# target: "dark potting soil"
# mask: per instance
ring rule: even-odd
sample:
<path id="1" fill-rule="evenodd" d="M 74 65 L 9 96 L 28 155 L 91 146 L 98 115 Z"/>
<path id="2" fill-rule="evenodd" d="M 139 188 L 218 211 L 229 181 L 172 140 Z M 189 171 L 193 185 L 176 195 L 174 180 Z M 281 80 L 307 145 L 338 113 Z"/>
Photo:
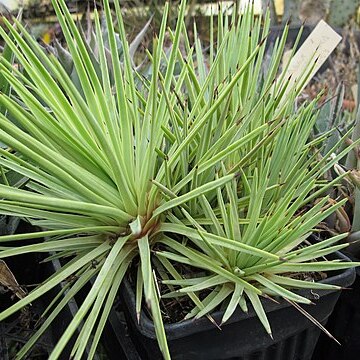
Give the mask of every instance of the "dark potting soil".
<path id="1" fill-rule="evenodd" d="M 160 309 L 162 313 L 162 317 L 165 324 L 169 324 L 178 322 L 182 321 L 187 314 L 191 311 L 194 305 L 190 299 L 186 296 L 180 296 L 176 298 L 160 298 Z M 128 273 L 129 280 L 132 286 L 135 291 L 137 268 L 140 264 L 135 260 Z M 198 268 L 197 271 L 189 266 L 185 265 L 176 264 L 175 267 L 180 274 L 190 274 L 199 275 Z M 167 285 L 163 284 L 161 280 L 161 276 L 157 273 L 156 275 L 158 288 L 160 293 L 162 295 L 170 291 Z M 198 295 L 200 299 L 204 298 L 208 295 L 209 291 L 204 291 L 199 294 Z M 149 310 L 144 306 L 143 310 L 151 319 L 151 314 Z M 174 286 L 175 291 L 180 288 L 175 286 Z"/>

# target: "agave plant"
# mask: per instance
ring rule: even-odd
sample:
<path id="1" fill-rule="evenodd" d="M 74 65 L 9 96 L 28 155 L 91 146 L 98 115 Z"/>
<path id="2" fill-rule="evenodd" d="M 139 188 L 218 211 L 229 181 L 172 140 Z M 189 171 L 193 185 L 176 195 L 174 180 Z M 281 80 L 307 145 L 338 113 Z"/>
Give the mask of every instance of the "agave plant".
<path id="1" fill-rule="evenodd" d="M 342 198 L 347 197 L 352 200 L 338 209 L 329 217 L 325 220 L 327 229 L 335 233 L 347 233 L 351 231 L 350 235 L 344 240 L 352 244 L 347 250 L 357 256 L 359 255 L 359 247 L 358 245 L 360 225 L 359 186 L 359 167 L 358 163 L 359 149 L 357 145 L 347 156 L 334 165 L 334 169 L 326 174 L 327 179 L 333 179 L 339 174 L 343 174 L 347 173 L 341 187 L 328 192 L 332 197 L 331 201 L 337 201 Z M 359 107 L 351 112 L 345 110 L 343 105 L 345 92 L 345 86 L 341 83 L 338 87 L 334 96 L 329 101 L 322 105 L 319 116 L 314 128 L 314 132 L 318 134 L 324 133 L 332 128 L 338 129 L 331 136 L 324 140 L 323 149 L 323 153 L 329 154 L 330 148 L 334 152 L 330 155 L 333 157 L 344 149 L 345 144 L 337 142 L 342 134 L 347 133 L 348 135 L 347 143 L 355 142 L 359 140 L 360 122 L 360 112 Z M 337 148 L 336 144 L 340 145 Z"/>
<path id="2" fill-rule="evenodd" d="M 1 30 L 1 34 L 14 54 L 18 68 L 2 57 L 0 65 L 1 73 L 13 90 L 11 94 L 2 93 L 0 103 L 8 111 L 0 114 L 0 141 L 9 147 L 1 150 L 0 165 L 27 177 L 26 188 L 20 189 L 0 183 L 0 213 L 25 218 L 43 230 L 32 233 L 2 236 L 1 258 L 32 252 L 52 253 L 47 259 L 62 259 L 63 267 L 26 296 L 0 314 L 2 320 L 18 311 L 61 283 L 67 284 L 45 311 L 42 323 L 18 355 L 19 359 L 24 357 L 67 303 L 92 279 L 91 289 L 49 358 L 57 359 L 78 327 L 79 333 L 72 352 L 73 359 L 80 359 L 88 343 L 92 359 L 121 282 L 131 266 L 135 268 L 136 309 L 139 314 L 142 304 L 149 307 L 155 326 L 158 342 L 164 358 L 170 359 L 159 302 L 156 274 L 160 268 L 168 273 L 164 283 L 169 289 L 182 288 L 163 296 L 187 295 L 194 308 L 187 317 L 207 315 L 219 304 L 230 298 L 222 321 L 229 318 L 239 303 L 244 310 L 248 301 L 252 304 L 267 332 L 272 333 L 259 296 L 280 296 L 292 302 L 307 303 L 311 302 L 291 290 L 295 288 L 337 289 L 335 286 L 298 280 L 285 275 L 307 272 L 336 270 L 356 265 L 321 258 L 347 245 L 335 245 L 345 234 L 305 247 L 306 239 L 315 226 L 344 203 L 328 206 L 326 195 L 310 208 L 312 201 L 340 182 L 341 177 L 325 183 L 321 176 L 354 146 L 356 142 L 330 160 L 325 156 L 318 162 L 316 147 L 332 130 L 313 140 L 308 139 L 317 116 L 316 100 L 295 110 L 295 99 L 311 71 L 311 64 L 294 86 L 279 69 L 288 29 L 275 44 L 267 71 L 262 66 L 270 20 L 269 16 L 255 17 L 250 5 L 240 16 L 235 11 L 231 17 L 218 16 L 218 33 L 213 32 L 214 19 L 210 19 L 210 47 L 206 54 L 199 39 L 191 47 L 184 23 L 186 3 L 182 1 L 175 30 L 166 30 L 168 8 L 166 4 L 160 30 L 148 55 L 152 67 L 150 80 L 143 79 L 140 87 L 135 83 L 142 76 L 133 68 L 119 3 L 115 1 L 115 14 L 124 56 L 121 62 L 109 2 L 105 0 L 103 12 L 108 29 L 105 42 L 99 14 L 95 11 L 95 32 L 100 73 L 96 71 L 89 48 L 69 12 L 64 0 L 52 0 L 80 83 L 75 84 L 58 58 L 45 52 L 18 21 L 16 30 L 6 21 L 10 35 Z M 166 55 L 163 49 L 166 32 L 172 41 L 171 53 Z M 187 275 L 178 271 L 180 264 L 190 265 L 195 272 Z M 27 240 L 29 245 L 17 247 L 17 240 Z M 209 289 L 205 299 L 198 296 L 202 289 Z M 111 83 L 109 67 L 114 71 L 114 87 Z M 162 62 L 168 66 L 160 72 Z"/>
<path id="3" fill-rule="evenodd" d="M 352 153 L 348 153 L 345 164 L 346 168 L 351 169 L 349 176 L 353 186 L 351 194 L 353 199 L 352 200 L 352 210 L 353 214 L 352 218 L 351 227 L 352 234 L 346 239 L 350 242 L 358 242 L 360 234 L 360 191 L 359 158 L 359 151 L 357 146 Z M 354 129 L 351 137 L 353 141 L 357 141 L 360 137 L 360 108 L 359 105 L 356 111 L 356 116 Z M 351 251 L 359 257 L 359 248 L 357 244 L 353 244 Z"/>
<path id="4" fill-rule="evenodd" d="M 95 33 L 94 24 L 91 20 L 90 11 L 89 9 L 86 13 L 86 19 L 85 30 L 79 23 L 79 31 L 82 36 L 95 71 L 101 79 L 101 66 L 99 56 L 99 43 Z M 81 89 L 79 78 L 72 56 L 62 44 L 56 39 L 54 39 L 54 46 L 47 46 L 47 50 L 53 53 L 58 58 L 60 63 L 66 70 L 69 76 L 76 85 Z M 102 17 L 100 22 L 101 26 L 102 39 L 110 80 L 111 86 L 114 86 L 114 70 L 112 66 L 111 52 L 109 48 L 109 44 L 108 31 L 106 19 Z M 129 53 L 132 64 L 135 68 L 135 55 L 148 30 L 151 23 L 152 17 L 147 22 L 135 37 L 133 41 L 129 45 Z M 115 33 L 115 39 L 120 62 L 123 62 L 123 45 L 120 39 L 119 34 Z M 140 71 L 142 65 L 139 65 L 135 70 Z"/>

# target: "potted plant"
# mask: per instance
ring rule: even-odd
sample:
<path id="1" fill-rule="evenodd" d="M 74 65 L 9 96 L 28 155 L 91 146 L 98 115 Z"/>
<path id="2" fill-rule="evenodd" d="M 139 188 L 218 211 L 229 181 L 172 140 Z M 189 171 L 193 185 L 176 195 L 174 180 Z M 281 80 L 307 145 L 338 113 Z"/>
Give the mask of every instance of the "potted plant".
<path id="1" fill-rule="evenodd" d="M 11 150 L 1 150 L 0 165 L 29 178 L 24 190 L 0 184 L 0 212 L 27 218 L 34 225 L 42 228 L 40 232 L 3 236 L 0 241 L 12 244 L 1 247 L 0 258 L 31 252 L 52 253 L 49 259 L 60 259 L 62 267 L 25 297 L 0 313 L 0 321 L 20 310 L 61 283 L 66 283 L 66 289 L 54 297 L 38 330 L 19 353 L 18 358 L 23 358 L 69 301 L 92 280 L 91 286 L 74 317 L 53 350 L 50 359 L 57 359 L 70 341 L 75 340 L 70 357 L 80 359 L 89 343 L 89 358 L 93 357 L 120 286 L 125 278 L 134 309 L 133 316 L 141 321 L 146 307 L 151 315 L 153 330 L 163 358 L 178 357 L 168 345 L 163 316 L 163 298 L 185 296 L 190 307 L 186 318 L 206 316 L 213 322 L 231 323 L 238 303 L 244 311 L 251 305 L 271 340 L 271 326 L 267 318 L 274 320 L 268 304 L 260 301 L 263 297 L 277 301 L 280 297 L 303 312 L 297 303 L 311 304 L 311 298 L 293 289 L 312 289 L 331 293 L 351 283 L 353 272 L 343 270 L 354 266 L 339 255 L 329 256 L 348 244 L 337 244 L 345 235 L 336 236 L 320 243 L 310 244 L 307 239 L 316 225 L 345 203 L 329 205 L 326 195 L 311 207 L 312 201 L 339 183 L 344 174 L 327 183 L 321 176 L 358 143 L 353 143 L 333 159 L 318 160 L 316 147 L 324 138 L 308 139 L 316 118 L 316 100 L 295 109 L 295 100 L 311 71 L 311 63 L 294 85 L 279 69 L 288 27 L 274 47 L 268 68 L 263 67 L 266 40 L 270 23 L 268 13 L 263 19 L 255 16 L 250 5 L 241 15 L 219 16 L 217 34 L 212 33 L 207 55 L 198 38 L 191 47 L 183 20 L 187 2 L 181 1 L 175 32 L 166 28 L 168 5 L 164 6 L 164 14 L 159 33 L 147 54 L 152 67 L 145 77 L 134 69 L 123 24 L 119 2 L 114 2 L 116 25 L 123 47 L 123 63 L 120 59 L 110 2 L 103 1 L 103 13 L 108 31 L 105 44 L 99 13 L 95 11 L 96 60 L 101 68 L 95 68 L 92 54 L 69 12 L 64 0 L 52 0 L 53 4 L 77 73 L 78 83 L 74 82 L 58 58 L 45 52 L 18 21 L 13 28 L 5 19 L 10 35 L 0 29 L 0 33 L 14 54 L 17 67 L 13 67 L 5 58 L 0 61 L 1 73 L 10 84 L 15 95 L 1 94 L 0 101 L 9 115 L 0 114 L 0 138 Z M 329 271 L 341 271 L 328 282 L 309 281 L 308 274 L 322 274 Z M 165 40 L 172 42 L 170 54 L 162 51 Z M 30 240 L 31 244 L 17 247 L 17 240 Z M 211 315 L 222 304 L 224 312 Z"/>

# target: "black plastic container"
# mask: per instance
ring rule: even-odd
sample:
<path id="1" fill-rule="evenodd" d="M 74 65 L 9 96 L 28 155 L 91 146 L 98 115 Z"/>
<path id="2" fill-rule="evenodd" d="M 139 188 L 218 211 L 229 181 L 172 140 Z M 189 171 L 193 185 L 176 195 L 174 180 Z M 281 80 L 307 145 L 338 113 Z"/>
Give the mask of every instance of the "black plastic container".
<path id="1" fill-rule="evenodd" d="M 71 299 L 64 307 L 59 314 L 55 318 L 52 323 L 50 328 L 52 339 L 54 346 L 60 339 L 70 323 L 76 314 L 82 302 L 79 298 L 76 297 Z M 65 347 L 60 356 L 58 360 L 67 360 L 71 358 L 70 355 L 80 330 L 78 328 L 72 337 Z M 59 260 L 54 260 L 46 264 L 46 273 L 47 277 L 51 275 L 57 271 L 61 268 L 61 264 Z M 46 299 L 46 303 L 50 303 L 50 302 L 58 293 L 62 288 L 65 284 L 60 284 L 53 289 L 47 294 Z M 88 343 L 83 355 L 82 359 L 87 359 L 90 351 L 90 346 Z M 94 356 L 94 360 L 99 360 L 100 358 L 97 352 Z M 86 296 L 86 289 L 82 295 L 82 297 Z M 81 322 L 81 327 L 83 324 Z M 68 291 L 67 289 L 65 293 Z"/>
<path id="2" fill-rule="evenodd" d="M 123 311 L 118 311 L 119 307 L 117 310 L 113 309 L 110 313 L 108 320 L 103 332 L 102 339 L 102 344 L 106 350 L 107 356 L 109 360 L 141 360 L 143 359 L 140 355 L 133 342 L 128 332 L 128 327 L 124 315 Z"/>
<path id="3" fill-rule="evenodd" d="M 24 345 L 34 332 L 34 325 L 40 315 L 43 312 L 45 305 L 42 298 L 35 301 L 22 312 L 17 312 L 0 323 L 0 360 L 10 360 L 15 358 L 15 353 Z M 39 264 L 40 258 L 39 254 L 28 253 L 3 259 L 10 270 L 22 288 L 24 288 L 28 291 L 32 290 L 33 286 L 27 287 L 28 285 L 41 283 L 44 279 L 44 274 Z M 13 217 L 0 216 L 0 235 L 18 233 L 25 233 L 33 230 L 30 224 Z M 53 345 L 50 331 L 47 331 L 32 349 L 27 358 L 32 359 L 43 360 L 47 359 Z M 0 311 L 4 310 L 18 300 L 9 289 L 4 288 L 0 292 Z M 18 241 L 18 245 L 26 244 Z"/>
<path id="4" fill-rule="evenodd" d="M 265 299 L 264 304 L 273 332 L 273 339 L 266 333 L 253 310 L 249 308 L 248 314 L 237 311 L 223 327 L 220 332 L 208 319 L 190 320 L 165 326 L 170 351 L 173 360 L 179 359 L 188 360 L 234 359 L 243 360 L 280 360 L 311 359 L 320 331 L 315 325 L 297 310 L 284 301 L 277 304 Z M 141 359 L 162 359 L 157 343 L 153 323 L 143 311 L 138 325 L 135 312 L 135 295 L 129 282 L 124 282 L 121 292 L 123 299 L 128 326 L 128 332 L 139 354 Z M 305 310 L 323 324 L 325 324 L 333 309 L 340 295 L 339 291 L 320 291 L 316 293 L 309 291 L 301 291 L 301 293 L 314 301 L 316 305 L 303 306 Z M 351 286 L 355 278 L 355 269 L 348 269 L 328 278 L 323 282 L 347 287 Z M 212 314 L 214 320 L 220 323 L 223 313 L 219 312 Z M 338 252 L 337 257 L 346 260 L 350 260 Z"/>
<path id="5" fill-rule="evenodd" d="M 356 270 L 356 278 L 350 290 L 342 291 L 341 295 L 327 324 L 327 328 L 334 337 L 339 341 L 341 345 L 339 345 L 322 334 L 317 345 L 313 358 L 313 360 L 320 360 L 324 359 L 331 360 L 354 360 L 360 358 L 360 266 Z M 357 259 L 352 259 L 355 261 L 360 261 Z"/>
<path id="6" fill-rule="evenodd" d="M 50 328 L 52 339 L 54 346 L 58 342 L 69 324 L 75 315 L 78 310 L 78 306 L 75 299 L 71 299 L 61 311 L 54 319 L 52 323 Z M 61 268 L 60 260 L 54 260 L 46 264 L 44 271 L 46 272 L 46 276 L 49 277 L 54 273 Z M 64 360 L 70 359 L 70 354 L 75 341 L 74 335 L 64 349 L 59 359 Z M 56 286 L 56 287 L 46 294 L 46 303 L 50 303 L 50 302 L 58 293 L 61 289 L 61 285 Z M 78 334 L 78 330 L 74 333 Z M 88 353 L 85 351 L 85 355 Z"/>

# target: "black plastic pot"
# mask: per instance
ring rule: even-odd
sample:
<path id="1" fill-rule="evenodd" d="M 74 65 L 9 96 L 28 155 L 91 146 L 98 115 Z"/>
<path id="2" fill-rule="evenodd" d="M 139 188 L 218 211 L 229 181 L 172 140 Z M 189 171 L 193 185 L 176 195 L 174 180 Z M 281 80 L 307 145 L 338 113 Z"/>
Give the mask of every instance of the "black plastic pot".
<path id="1" fill-rule="evenodd" d="M 334 337 L 339 341 L 341 345 L 329 340 L 326 336 L 321 335 L 314 354 L 313 360 L 320 360 L 324 359 L 331 360 L 345 360 L 360 359 L 360 266 L 356 270 L 356 278 L 350 290 L 342 291 L 341 295 L 327 324 L 327 328 Z M 352 259 L 355 261 L 360 261 L 357 259 Z"/>
<path id="2" fill-rule="evenodd" d="M 52 338 L 54 345 L 58 342 L 66 329 L 70 322 L 73 318 L 78 310 L 78 306 L 75 299 L 71 299 L 54 320 L 51 325 L 50 329 Z M 50 276 L 62 267 L 59 260 L 54 260 L 46 264 L 46 277 Z M 74 335 L 64 349 L 61 355 L 60 360 L 65 360 L 70 359 L 70 354 L 75 341 Z M 50 291 L 46 296 L 46 302 L 49 303 L 58 293 L 61 289 L 61 284 Z M 85 355 L 86 355 L 88 349 L 85 349 Z"/>
<path id="3" fill-rule="evenodd" d="M 252 308 L 247 314 L 237 311 L 225 325 L 219 330 L 208 320 L 204 318 L 197 320 L 188 320 L 180 323 L 168 324 L 165 328 L 172 359 L 201 360 L 222 359 L 255 360 L 259 359 L 280 360 L 311 359 L 317 341 L 321 330 L 297 310 L 287 303 L 283 301 L 278 304 L 265 300 L 264 304 L 273 332 L 274 339 L 267 335 Z M 143 310 L 141 315 L 140 324 L 137 323 L 135 311 L 135 295 L 130 283 L 125 281 L 121 291 L 125 313 L 128 324 L 128 331 L 141 359 L 162 359 L 157 343 L 153 323 Z M 309 291 L 300 292 L 314 301 L 316 305 L 303 306 L 305 310 L 324 325 L 332 312 L 340 294 L 340 291 L 321 291 L 316 293 Z M 348 269 L 328 278 L 324 282 L 347 287 L 351 286 L 355 278 L 355 269 Z M 220 324 L 223 313 L 218 311 L 211 316 Z M 338 252 L 337 257 L 346 260 L 350 260 Z"/>
<path id="4" fill-rule="evenodd" d="M 44 309 L 43 298 L 33 302 L 31 307 L 27 307 L 25 311 L 16 313 L 0 323 L 0 360 L 9 360 L 14 359 L 16 353 L 26 342 L 31 336 L 33 332 L 33 326 Z M 4 259 L 5 263 L 13 274 L 20 285 L 24 288 L 30 284 L 38 284 L 44 280 L 44 275 L 39 266 L 40 257 L 36 254 L 29 253 Z M 30 231 L 31 225 L 16 218 L 10 217 L 0 217 L 0 235 L 16 233 L 25 233 Z M 50 332 L 46 332 L 30 353 L 27 358 L 40 360 L 47 359 L 53 346 Z M 7 288 L 0 292 L 0 311 L 4 310 L 18 300 Z M 32 287 L 26 289 L 30 291 Z"/>
<path id="5" fill-rule="evenodd" d="M 73 298 L 66 304 L 62 310 L 58 315 L 53 321 L 50 328 L 52 339 L 54 346 L 59 341 L 66 329 L 78 311 L 79 307 L 81 304 L 89 289 L 85 289 L 82 293 L 80 291 L 80 296 Z M 79 333 L 79 329 L 77 329 L 72 337 L 63 350 L 59 360 L 67 360 L 71 358 L 70 355 L 74 344 Z M 61 264 L 59 260 L 54 260 L 46 264 L 46 272 L 47 278 L 61 268 Z M 51 291 L 46 295 L 46 303 L 50 303 L 50 302 L 58 293 L 65 284 L 62 284 L 57 286 Z M 90 351 L 90 347 L 88 343 L 85 350 L 82 358 L 87 359 Z M 94 360 L 99 360 L 100 358 L 98 352 L 94 356 Z"/>
<path id="6" fill-rule="evenodd" d="M 116 306 L 117 309 L 113 308 L 110 313 L 107 323 L 104 329 L 102 339 L 102 343 L 106 351 L 109 360 L 141 360 L 143 359 L 140 355 L 132 339 L 129 335 L 128 328 L 125 317 L 123 311 L 119 311 L 119 306 Z"/>
<path id="7" fill-rule="evenodd" d="M 286 44 L 290 49 L 294 44 L 296 39 L 301 29 L 301 26 L 297 25 L 291 25 L 289 28 L 288 35 L 286 40 Z M 274 25 L 276 26 L 271 26 L 268 38 L 268 43 L 273 44 L 275 43 L 276 39 L 280 38 L 282 35 L 284 31 L 284 26 L 282 25 Z M 303 43 L 310 34 L 314 28 L 314 26 L 304 26 L 303 29 L 299 42 L 299 47 Z"/>
<path id="8" fill-rule="evenodd" d="M 3 215 L 0 215 L 0 235 L 4 235 L 13 234 L 18 228 L 20 223 L 20 219 L 16 217 L 7 216 Z"/>

